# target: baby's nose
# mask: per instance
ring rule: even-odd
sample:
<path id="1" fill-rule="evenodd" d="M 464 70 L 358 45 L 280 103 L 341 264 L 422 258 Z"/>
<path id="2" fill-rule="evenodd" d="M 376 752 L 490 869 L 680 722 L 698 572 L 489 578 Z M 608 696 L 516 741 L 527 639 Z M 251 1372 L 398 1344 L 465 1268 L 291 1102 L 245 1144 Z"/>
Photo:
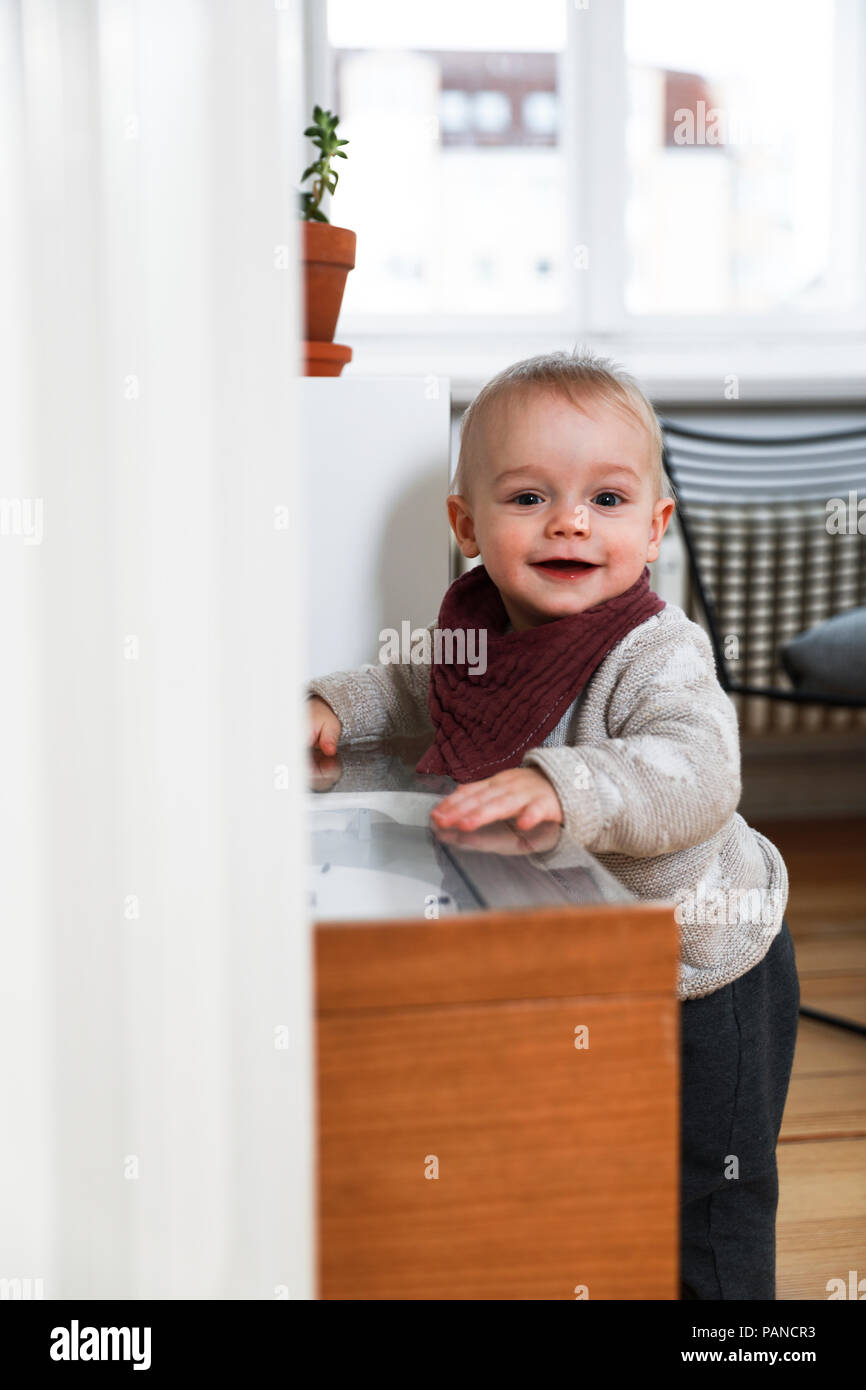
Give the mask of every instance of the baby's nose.
<path id="1" fill-rule="evenodd" d="M 589 508 L 582 504 L 570 508 L 563 508 L 554 519 L 553 525 L 555 530 L 581 534 L 588 534 L 590 530 Z"/>

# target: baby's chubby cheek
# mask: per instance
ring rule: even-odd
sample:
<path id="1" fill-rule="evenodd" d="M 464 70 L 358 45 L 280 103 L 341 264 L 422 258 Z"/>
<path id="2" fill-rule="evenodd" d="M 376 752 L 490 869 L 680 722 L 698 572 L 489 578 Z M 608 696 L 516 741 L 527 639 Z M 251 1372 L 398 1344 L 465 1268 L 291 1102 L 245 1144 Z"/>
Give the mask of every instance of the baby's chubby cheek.
<path id="1" fill-rule="evenodd" d="M 637 567 L 642 568 L 647 562 L 650 543 L 649 537 L 640 533 L 634 533 L 627 540 L 623 537 L 623 541 L 614 552 L 614 556 L 621 565 L 631 568 Z"/>

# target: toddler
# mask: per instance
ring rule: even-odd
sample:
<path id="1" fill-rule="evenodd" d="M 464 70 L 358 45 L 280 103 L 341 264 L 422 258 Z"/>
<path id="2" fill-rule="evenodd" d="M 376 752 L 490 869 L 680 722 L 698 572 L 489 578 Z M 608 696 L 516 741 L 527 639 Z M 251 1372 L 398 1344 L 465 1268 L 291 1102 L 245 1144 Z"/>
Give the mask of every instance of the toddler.
<path id="1" fill-rule="evenodd" d="M 664 484 L 661 431 L 652 407 L 632 377 L 607 359 L 578 352 L 543 355 L 514 364 L 489 381 L 463 416 L 458 466 L 446 509 L 462 555 L 482 561 L 448 587 L 437 621 L 423 631 L 421 659 L 339 672 L 309 682 L 309 744 L 332 756 L 340 741 L 428 732 L 432 741 L 417 771 L 446 774 L 460 784 L 430 812 L 441 839 L 505 820 L 538 846 L 537 863 L 566 868 L 573 846 L 585 847 L 639 898 L 674 901 L 680 930 L 681 1070 L 681 1297 L 685 1299 L 775 1299 L 776 1145 L 792 1067 L 800 999 L 793 946 L 786 920 L 787 872 L 779 851 L 736 812 L 741 790 L 736 711 L 717 680 L 711 645 L 703 629 L 650 590 L 650 569 L 676 505 Z M 484 663 L 427 656 L 436 630 L 445 636 L 481 632 Z"/>

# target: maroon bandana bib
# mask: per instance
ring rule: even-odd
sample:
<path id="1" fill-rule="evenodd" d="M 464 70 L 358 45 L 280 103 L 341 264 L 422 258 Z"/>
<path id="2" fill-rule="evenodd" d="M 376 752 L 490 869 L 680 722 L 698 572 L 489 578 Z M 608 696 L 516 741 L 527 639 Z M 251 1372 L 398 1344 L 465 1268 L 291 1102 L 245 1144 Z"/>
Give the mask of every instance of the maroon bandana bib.
<path id="1" fill-rule="evenodd" d="M 473 629 L 486 631 L 486 671 L 475 675 L 471 664 L 432 660 L 427 706 L 436 732 L 435 742 L 415 767 L 418 773 L 445 774 L 462 783 L 480 780 L 520 764 L 529 749 L 540 746 L 586 684 L 596 667 L 630 630 L 661 611 L 666 604 L 649 588 L 649 566 L 627 591 L 589 609 L 519 632 L 505 631 L 509 621 L 502 597 L 482 564 L 456 579 L 446 591 L 437 621 L 441 630 Z M 463 653 L 476 652 L 476 666 L 484 652 L 477 635 Z"/>

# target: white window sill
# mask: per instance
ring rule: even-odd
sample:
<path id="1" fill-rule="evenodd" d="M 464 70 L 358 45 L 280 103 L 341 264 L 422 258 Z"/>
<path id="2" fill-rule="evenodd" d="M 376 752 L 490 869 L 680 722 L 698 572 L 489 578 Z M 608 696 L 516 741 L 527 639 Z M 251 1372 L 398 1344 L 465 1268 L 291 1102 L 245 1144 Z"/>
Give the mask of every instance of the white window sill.
<path id="1" fill-rule="evenodd" d="M 629 340 L 596 335 L 588 338 L 508 334 L 485 337 L 458 333 L 440 336 L 399 334 L 377 335 L 356 333 L 341 323 L 336 337 L 353 347 L 353 359 L 344 369 L 343 376 L 432 375 L 449 377 L 453 404 L 465 407 L 488 379 L 509 363 L 538 353 L 585 344 L 613 358 L 637 376 L 656 406 L 695 404 L 744 406 L 769 403 L 866 402 L 866 335 L 844 335 L 806 339 L 801 331 L 758 339 L 733 338 L 689 343 L 686 338 Z M 736 378 L 736 395 L 732 395 L 732 378 Z"/>

